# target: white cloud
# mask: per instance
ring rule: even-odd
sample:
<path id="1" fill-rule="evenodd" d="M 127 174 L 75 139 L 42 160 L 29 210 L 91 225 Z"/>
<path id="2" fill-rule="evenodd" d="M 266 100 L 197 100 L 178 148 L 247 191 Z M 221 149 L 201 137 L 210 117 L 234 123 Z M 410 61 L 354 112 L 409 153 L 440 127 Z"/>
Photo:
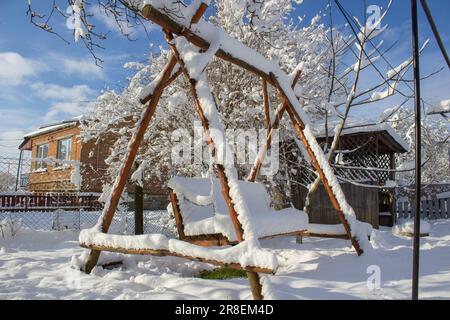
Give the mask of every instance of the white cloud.
<path id="1" fill-rule="evenodd" d="M 47 66 L 41 62 L 30 59 L 25 58 L 18 53 L 14 52 L 0 52 L 0 84 L 5 85 L 19 85 L 27 78 L 36 76 L 40 72 L 47 69 Z"/>
<path id="2" fill-rule="evenodd" d="M 91 97 L 95 94 L 95 91 L 86 85 L 75 85 L 71 87 L 65 87 L 60 85 L 54 84 L 49 84 L 40 82 L 30 85 L 36 96 L 41 98 L 62 101 L 76 101 L 85 100 Z"/>
<path id="3" fill-rule="evenodd" d="M 56 70 L 70 75 L 75 74 L 87 77 L 93 77 L 101 79 L 105 79 L 105 77 L 103 69 L 95 64 L 93 58 L 78 59 L 70 58 L 63 56 L 55 56 L 56 64 L 61 67 Z"/>
<path id="4" fill-rule="evenodd" d="M 35 96 L 51 101 L 50 105 L 46 114 L 44 115 L 43 120 L 46 123 L 52 122 L 63 119 L 67 119 L 85 113 L 89 102 L 96 96 L 96 91 L 85 85 L 75 85 L 70 87 L 66 87 L 55 84 L 49 84 L 40 82 L 31 85 L 31 89 L 33 90 Z"/>

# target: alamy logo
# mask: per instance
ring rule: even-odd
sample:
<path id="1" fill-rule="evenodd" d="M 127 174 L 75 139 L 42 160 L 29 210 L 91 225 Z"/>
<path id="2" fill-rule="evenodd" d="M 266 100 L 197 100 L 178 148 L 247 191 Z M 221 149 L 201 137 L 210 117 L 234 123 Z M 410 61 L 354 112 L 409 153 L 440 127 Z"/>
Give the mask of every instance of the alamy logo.
<path id="1" fill-rule="evenodd" d="M 367 288 L 371 291 L 376 290 L 381 288 L 381 270 L 379 266 L 377 265 L 371 265 L 367 267 L 366 273 L 370 275 L 367 279 L 366 284 L 367 284 Z"/>
<path id="2" fill-rule="evenodd" d="M 381 17 L 381 10 L 380 6 L 376 5 L 371 5 L 369 6 L 368 6 L 366 11 L 367 15 L 366 28 L 369 30 L 377 29 L 377 30 L 381 29 L 381 25 L 380 21 Z"/>
<path id="3" fill-rule="evenodd" d="M 267 129 L 262 129 L 250 128 L 245 130 L 241 129 L 234 130 L 232 129 L 227 130 L 225 137 L 220 130 L 210 128 L 209 133 L 213 138 L 215 146 L 214 152 L 217 163 L 225 165 L 229 164 L 248 165 L 254 165 L 256 160 L 261 158 L 262 160 L 259 174 L 266 176 L 273 176 L 279 171 L 279 130 L 272 130 L 270 151 L 266 151 Z M 200 122 L 194 121 L 193 136 L 190 130 L 184 128 L 180 128 L 172 132 L 171 139 L 172 144 L 171 157 L 172 165 L 184 165 L 210 163 L 209 151 L 202 147 L 207 144 L 207 140 L 203 132 L 203 128 Z"/>

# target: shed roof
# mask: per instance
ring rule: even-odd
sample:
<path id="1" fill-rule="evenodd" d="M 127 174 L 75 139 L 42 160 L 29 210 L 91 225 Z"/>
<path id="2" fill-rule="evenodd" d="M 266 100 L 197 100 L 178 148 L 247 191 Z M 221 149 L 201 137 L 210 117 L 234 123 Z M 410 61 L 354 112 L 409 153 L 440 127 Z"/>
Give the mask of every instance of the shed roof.
<path id="1" fill-rule="evenodd" d="M 342 134 L 344 136 L 348 137 L 352 135 L 358 135 L 370 133 L 376 134 L 389 151 L 396 153 L 404 153 L 408 151 L 409 147 L 405 140 L 387 123 L 375 123 L 358 119 L 350 118 L 347 122 Z M 315 127 L 315 132 L 318 139 L 326 138 L 325 127 L 323 123 L 317 123 Z M 334 119 L 328 122 L 329 132 L 330 137 L 334 134 L 334 129 L 340 121 L 336 119 Z"/>

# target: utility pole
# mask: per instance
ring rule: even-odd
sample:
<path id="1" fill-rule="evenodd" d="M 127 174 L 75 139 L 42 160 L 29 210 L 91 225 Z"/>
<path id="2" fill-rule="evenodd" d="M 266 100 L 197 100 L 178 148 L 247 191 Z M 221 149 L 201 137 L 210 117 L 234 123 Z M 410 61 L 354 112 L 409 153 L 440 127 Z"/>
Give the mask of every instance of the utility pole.
<path id="1" fill-rule="evenodd" d="M 419 46 L 418 33 L 418 19 L 417 0 L 411 0 L 412 18 L 412 28 L 413 58 L 415 99 L 415 181 L 415 197 L 414 220 L 413 260 L 412 281 L 412 300 L 419 300 L 419 264 L 420 242 L 420 214 L 421 192 L 421 115 L 420 76 Z"/>

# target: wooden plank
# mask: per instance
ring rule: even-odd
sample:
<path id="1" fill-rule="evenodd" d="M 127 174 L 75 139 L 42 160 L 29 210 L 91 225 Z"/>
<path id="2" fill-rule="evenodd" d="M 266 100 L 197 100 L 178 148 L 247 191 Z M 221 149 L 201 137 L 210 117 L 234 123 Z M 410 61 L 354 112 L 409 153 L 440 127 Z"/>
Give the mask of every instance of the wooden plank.
<path id="1" fill-rule="evenodd" d="M 272 274 L 275 272 L 271 269 L 252 266 L 248 266 L 244 267 L 237 263 L 227 263 L 215 260 L 208 259 L 197 257 L 188 256 L 177 253 L 172 252 L 168 250 L 159 250 L 147 248 L 139 249 L 128 249 L 119 247 L 115 247 L 96 245 L 88 245 L 80 242 L 80 246 L 84 248 L 90 249 L 94 251 L 104 251 L 120 253 L 127 254 L 144 255 L 161 256 L 172 256 L 191 260 L 200 262 L 242 270 L 261 273 Z"/>
<path id="2" fill-rule="evenodd" d="M 314 233 L 306 232 L 305 234 L 304 232 L 304 237 L 311 237 L 328 238 L 333 238 L 338 239 L 349 240 L 349 238 L 347 234 L 328 234 Z"/>
<path id="3" fill-rule="evenodd" d="M 439 199 L 435 200 L 438 202 L 438 209 L 437 213 L 438 217 L 436 218 L 441 219 L 445 219 L 445 204 L 444 199 Z"/>

